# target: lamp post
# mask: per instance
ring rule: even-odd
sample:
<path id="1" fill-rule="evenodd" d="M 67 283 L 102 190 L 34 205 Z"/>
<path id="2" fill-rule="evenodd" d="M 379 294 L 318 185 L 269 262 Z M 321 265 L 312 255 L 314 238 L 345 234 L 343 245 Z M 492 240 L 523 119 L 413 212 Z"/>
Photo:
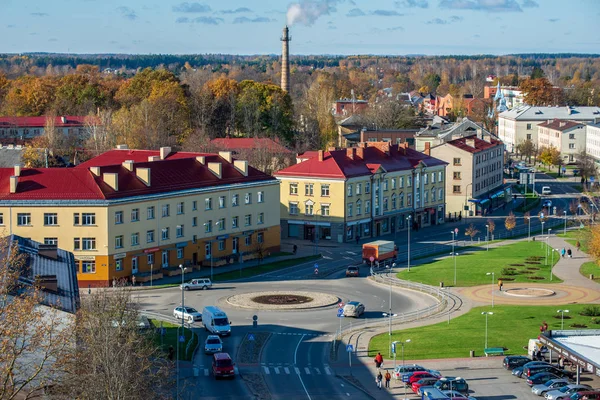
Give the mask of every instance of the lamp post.
<path id="1" fill-rule="evenodd" d="M 468 215 L 469 215 L 468 204 L 468 190 L 469 186 L 472 186 L 472 183 L 468 183 L 465 188 L 465 204 L 464 208 L 465 214 L 465 224 L 467 223 Z"/>
<path id="2" fill-rule="evenodd" d="M 482 312 L 482 315 L 485 315 L 485 348 L 488 348 L 488 315 L 493 315 L 493 312 Z"/>
<path id="3" fill-rule="evenodd" d="M 452 253 L 454 264 L 454 286 L 456 286 L 457 282 L 457 267 L 456 262 L 455 243 L 455 231 L 451 231 L 452 237 Z"/>
<path id="4" fill-rule="evenodd" d="M 546 241 L 547 246 L 546 249 L 546 257 L 547 257 L 550 250 L 549 245 L 549 240 L 551 233 L 552 229 L 550 227 L 547 232 Z"/>
<path id="5" fill-rule="evenodd" d="M 554 252 L 559 250 L 552 248 L 552 255 L 550 269 L 550 281 L 552 281 L 552 272 L 554 261 Z"/>
<path id="6" fill-rule="evenodd" d="M 494 294 L 495 276 L 495 272 L 489 272 L 485 274 L 489 276 L 491 275 L 492 277 L 492 309 L 494 306 Z"/>
<path id="7" fill-rule="evenodd" d="M 542 219 L 541 224 L 542 229 L 541 234 L 543 238 L 544 232 L 544 222 Z M 543 218 L 543 214 L 541 214 L 541 218 Z"/>
<path id="8" fill-rule="evenodd" d="M 404 365 L 405 367 L 404 358 L 404 347 L 405 343 L 410 343 L 412 339 L 408 339 L 402 342 L 401 343 L 402 348 L 401 353 L 402 358 L 403 374 L 404 372 Z M 406 384 L 404 384 L 404 394 L 405 400 L 406 400 Z"/>
<path id="9" fill-rule="evenodd" d="M 410 272 L 410 237 L 411 223 L 412 215 L 408 215 L 407 219 L 407 223 L 408 241 L 407 264 L 408 272 Z"/>
<path id="10" fill-rule="evenodd" d="M 391 340 L 392 332 L 391 328 L 392 322 L 392 317 L 394 317 L 398 315 L 396 314 L 392 314 L 391 312 L 389 313 L 382 313 L 383 316 L 389 318 L 389 335 L 388 333 L 389 339 L 389 348 L 390 352 L 389 356 L 391 357 Z"/>
<path id="11" fill-rule="evenodd" d="M 531 239 L 531 217 L 529 216 L 526 217 L 528 221 L 528 241 L 532 240 Z"/>
<path id="12" fill-rule="evenodd" d="M 182 279 L 181 281 L 182 285 L 181 290 L 181 303 L 182 307 L 181 326 L 181 335 L 178 335 L 177 342 L 177 398 L 179 398 L 179 386 L 180 370 L 179 353 L 180 341 L 179 337 L 184 335 L 184 320 L 185 322 L 184 315 L 185 311 L 184 296 L 185 290 L 183 289 L 185 269 L 180 263 L 179 267 L 181 270 Z"/>
<path id="13" fill-rule="evenodd" d="M 486 224 L 486 251 L 489 251 L 489 226 L 490 225 Z"/>
<path id="14" fill-rule="evenodd" d="M 569 313 L 569 310 L 564 310 L 560 309 L 562 310 L 558 310 L 556 311 L 561 313 L 561 330 L 565 329 L 564 328 L 564 313 Z"/>
<path id="15" fill-rule="evenodd" d="M 567 211 L 564 211 L 564 230 L 563 234 L 566 235 L 567 218 Z"/>

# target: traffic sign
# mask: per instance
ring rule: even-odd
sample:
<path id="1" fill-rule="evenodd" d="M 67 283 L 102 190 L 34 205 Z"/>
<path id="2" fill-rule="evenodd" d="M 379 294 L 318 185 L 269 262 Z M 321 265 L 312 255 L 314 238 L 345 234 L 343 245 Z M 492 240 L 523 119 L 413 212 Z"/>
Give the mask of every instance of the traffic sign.
<path id="1" fill-rule="evenodd" d="M 592 184 L 595 180 L 594 176 L 590 176 L 589 179 L 591 183 L 592 181 Z"/>
<path id="2" fill-rule="evenodd" d="M 258 316 L 257 315 L 253 315 L 252 319 L 253 321 L 257 321 L 258 320 Z"/>
<path id="3" fill-rule="evenodd" d="M 338 308 L 343 308 L 344 307 L 344 303 L 343 302 L 339 302 L 341 303 L 338 303 Z"/>
<path id="4" fill-rule="evenodd" d="M 343 317 L 343 309 L 338 309 L 337 316 L 338 317 Z"/>
<path id="5" fill-rule="evenodd" d="M 393 342 L 391 344 L 391 350 L 392 354 L 396 354 L 396 344 L 397 343 Z"/>
<path id="6" fill-rule="evenodd" d="M 184 343 L 185 341 L 185 337 L 184 335 L 180 335 L 179 338 L 179 342 Z"/>
<path id="7" fill-rule="evenodd" d="M 248 340 L 251 341 L 255 341 L 255 336 L 252 334 L 248 334 Z"/>
<path id="8" fill-rule="evenodd" d="M 459 233 L 459 229 L 457 228 L 454 229 L 455 234 L 458 234 Z"/>
<path id="9" fill-rule="evenodd" d="M 352 344 L 348 344 L 346 347 L 346 351 L 350 353 L 351 352 L 353 351 L 353 346 Z"/>
<path id="10" fill-rule="evenodd" d="M 369 258 L 370 262 L 372 262 L 376 259 L 372 256 L 370 257 Z"/>
<path id="11" fill-rule="evenodd" d="M 317 263 L 314 264 L 314 269 L 317 270 L 318 270 L 319 267 Z"/>

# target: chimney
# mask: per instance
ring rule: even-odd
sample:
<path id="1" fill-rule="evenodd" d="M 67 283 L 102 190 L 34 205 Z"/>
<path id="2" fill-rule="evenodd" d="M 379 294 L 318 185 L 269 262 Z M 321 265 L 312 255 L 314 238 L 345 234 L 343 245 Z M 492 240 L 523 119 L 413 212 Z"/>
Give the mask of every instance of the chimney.
<path id="1" fill-rule="evenodd" d="M 204 165 L 206 164 L 206 160 L 205 156 L 197 156 L 196 159 L 200 164 Z"/>
<path id="2" fill-rule="evenodd" d="M 566 124 L 566 122 L 562 121 L 559 122 L 559 127 L 564 127 Z"/>
<path id="3" fill-rule="evenodd" d="M 286 25 L 283 30 L 282 36 L 280 40 L 282 41 L 282 46 L 281 69 L 281 89 L 286 92 L 289 92 L 289 43 L 291 39 L 287 25 Z"/>
<path id="4" fill-rule="evenodd" d="M 36 275 L 35 278 L 35 286 L 40 290 L 53 293 L 58 293 L 58 280 L 56 275 Z M 56 258 L 48 257 L 56 260 L 58 259 L 57 255 Z M 40 249 L 38 253 L 39 255 Z"/>
<path id="5" fill-rule="evenodd" d="M 148 162 L 152 162 L 161 160 L 160 159 L 160 156 L 149 156 L 148 158 Z"/>
<path id="6" fill-rule="evenodd" d="M 368 128 L 364 127 L 361 129 L 360 136 L 360 142 L 365 142 L 367 141 L 366 138 L 367 129 Z"/>
<path id="7" fill-rule="evenodd" d="M 388 155 L 390 154 L 390 142 L 368 142 L 366 143 L 367 147 L 374 147 L 378 149 L 382 152 Z"/>
<path id="8" fill-rule="evenodd" d="M 230 151 L 219 151 L 218 153 L 221 158 L 225 159 L 228 163 L 232 163 L 232 152 Z"/>
<path id="9" fill-rule="evenodd" d="M 58 258 L 57 249 L 57 245 L 53 245 L 39 244 L 38 247 L 38 254 L 43 257 L 48 258 L 55 260 L 59 259 Z"/>
<path id="10" fill-rule="evenodd" d="M 471 146 L 469 147 L 475 148 L 475 139 L 471 138 L 467 138 L 465 141 L 466 145 Z"/>
<path id="11" fill-rule="evenodd" d="M 483 129 L 481 128 L 477 128 L 477 137 L 481 139 L 484 139 Z"/>
<path id="12" fill-rule="evenodd" d="M 103 176 L 103 181 L 115 191 L 118 191 L 118 174 L 116 173 L 104 173 Z"/>
<path id="13" fill-rule="evenodd" d="M 432 155 L 430 154 L 431 146 L 430 142 L 425 142 L 425 147 L 423 153 L 428 156 Z"/>
<path id="14" fill-rule="evenodd" d="M 208 165 L 209 170 L 218 178 L 221 179 L 222 177 L 222 164 L 219 162 L 209 162 Z"/>
<path id="15" fill-rule="evenodd" d="M 132 160 L 125 160 L 121 165 L 129 171 L 133 171 L 134 161 Z"/>
<path id="16" fill-rule="evenodd" d="M 347 148 L 346 151 L 347 154 L 346 154 L 349 159 L 354 160 L 355 150 L 355 148 Z"/>
<path id="17" fill-rule="evenodd" d="M 116 149 L 119 150 L 126 150 L 128 149 L 128 145 L 126 144 L 120 144 L 116 146 Z"/>
<path id="18" fill-rule="evenodd" d="M 360 147 L 356 148 L 356 157 L 364 160 L 364 149 L 363 147 Z"/>
<path id="19" fill-rule="evenodd" d="M 321 162 L 324 160 L 324 151 L 322 150 L 318 150 L 318 161 Z"/>
<path id="20" fill-rule="evenodd" d="M 245 160 L 234 160 L 233 165 L 234 163 L 234 168 L 240 172 L 243 176 L 247 177 L 248 175 L 248 162 Z"/>
<path id="21" fill-rule="evenodd" d="M 18 180 L 18 176 L 11 176 L 10 179 L 10 193 L 17 193 Z"/>
<path id="22" fill-rule="evenodd" d="M 66 124 L 67 122 L 67 118 L 64 116 L 63 115 L 60 119 L 62 124 Z"/>
<path id="23" fill-rule="evenodd" d="M 335 151 L 338 149 L 335 147 L 329 147 L 328 150 L 330 152 Z"/>
<path id="24" fill-rule="evenodd" d="M 21 170 L 21 166 L 19 165 L 14 165 L 14 176 L 20 176 Z"/>
<path id="25" fill-rule="evenodd" d="M 136 170 L 136 174 L 137 178 L 141 180 L 147 187 L 151 187 L 151 172 L 150 168 L 137 168 Z"/>
<path id="26" fill-rule="evenodd" d="M 160 159 L 162 160 L 166 159 L 171 152 L 171 147 L 161 147 L 160 150 Z"/>

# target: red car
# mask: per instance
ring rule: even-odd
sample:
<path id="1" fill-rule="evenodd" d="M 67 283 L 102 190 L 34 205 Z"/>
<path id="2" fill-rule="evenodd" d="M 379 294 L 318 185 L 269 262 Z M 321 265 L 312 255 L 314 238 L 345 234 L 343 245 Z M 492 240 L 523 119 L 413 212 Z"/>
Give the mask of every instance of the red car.
<path id="1" fill-rule="evenodd" d="M 420 395 L 420 393 L 419 389 L 423 386 L 433 386 L 435 383 L 440 378 L 434 377 L 426 377 L 428 378 L 423 378 L 413 383 L 412 384 L 412 391 L 417 394 Z"/>
<path id="2" fill-rule="evenodd" d="M 408 384 L 411 385 L 421 379 L 426 378 L 430 378 L 434 377 L 439 379 L 440 378 L 431 373 L 427 371 L 415 371 L 409 378 Z"/>

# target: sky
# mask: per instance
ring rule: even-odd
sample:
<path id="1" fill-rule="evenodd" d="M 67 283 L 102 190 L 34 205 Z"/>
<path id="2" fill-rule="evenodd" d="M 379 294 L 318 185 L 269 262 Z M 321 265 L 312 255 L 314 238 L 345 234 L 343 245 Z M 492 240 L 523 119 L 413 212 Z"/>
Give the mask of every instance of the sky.
<path id="1" fill-rule="evenodd" d="M 281 52 L 280 36 L 283 27 L 289 23 L 291 38 L 290 54 L 367 54 L 390 55 L 418 54 L 437 55 L 471 54 L 550 53 L 600 53 L 600 0 L 301 0 L 297 1 L 273 0 L 210 0 L 188 1 L 166 0 L 0 0 L 0 53 L 42 52 L 77 53 L 193 54 L 215 53 L 248 55 L 259 54 L 276 54 Z"/>

